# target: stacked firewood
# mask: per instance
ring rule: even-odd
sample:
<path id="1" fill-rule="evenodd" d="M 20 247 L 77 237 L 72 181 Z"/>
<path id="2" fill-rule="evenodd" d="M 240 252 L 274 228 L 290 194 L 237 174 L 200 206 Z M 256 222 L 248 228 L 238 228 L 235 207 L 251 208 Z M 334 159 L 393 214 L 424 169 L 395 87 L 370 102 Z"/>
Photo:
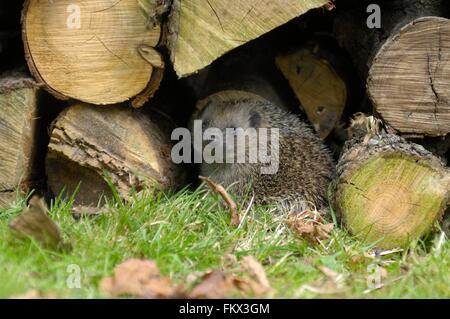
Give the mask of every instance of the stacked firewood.
<path id="1" fill-rule="evenodd" d="M 220 91 L 245 91 L 303 116 L 336 154 L 337 175 L 330 188 L 330 202 L 345 226 L 354 234 L 361 234 L 385 247 L 401 245 L 428 232 L 444 214 L 449 201 L 450 175 L 447 163 L 449 157 L 450 107 L 450 22 L 447 18 L 449 12 L 445 0 L 384 0 L 375 5 L 365 0 L 284 0 L 280 1 L 176 0 L 69 0 L 49 1 L 27 0 L 14 5 L 0 4 L 0 182 L 0 206 L 7 206 L 14 201 L 17 191 L 46 190 L 55 195 L 76 193 L 75 202 L 85 205 L 98 204 L 103 196 L 112 196 L 111 185 L 125 201 L 134 190 L 151 189 L 169 191 L 188 183 L 188 175 L 171 160 L 171 130 L 177 126 L 186 126 L 196 102 Z"/>

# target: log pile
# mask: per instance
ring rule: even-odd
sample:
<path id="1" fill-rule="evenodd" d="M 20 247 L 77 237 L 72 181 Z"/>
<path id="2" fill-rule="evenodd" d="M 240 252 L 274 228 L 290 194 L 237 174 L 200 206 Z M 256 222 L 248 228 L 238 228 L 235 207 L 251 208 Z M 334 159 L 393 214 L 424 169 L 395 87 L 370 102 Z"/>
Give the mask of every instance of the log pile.
<path id="1" fill-rule="evenodd" d="M 449 201 L 450 99 L 450 11 L 445 0 L 385 0 L 374 6 L 369 0 L 345 0 L 332 2 L 324 0 L 242 0 L 238 1 L 218 0 L 199 1 L 189 0 L 107 0 L 49 1 L 27 0 L 10 7 L 0 3 L 0 207 L 9 207 L 20 192 L 41 191 L 74 198 L 75 203 L 81 205 L 97 205 L 113 195 L 127 201 L 133 193 L 145 190 L 169 192 L 194 181 L 195 168 L 175 165 L 171 158 L 171 132 L 176 126 L 187 127 L 190 114 L 213 99 L 244 95 L 252 99 L 265 99 L 307 120 L 333 151 L 337 161 L 337 174 L 331 186 L 330 201 L 343 224 L 352 234 L 386 248 L 405 245 L 429 232 L 443 216 Z M 58 115 L 49 110 L 53 104 L 58 105 Z"/>

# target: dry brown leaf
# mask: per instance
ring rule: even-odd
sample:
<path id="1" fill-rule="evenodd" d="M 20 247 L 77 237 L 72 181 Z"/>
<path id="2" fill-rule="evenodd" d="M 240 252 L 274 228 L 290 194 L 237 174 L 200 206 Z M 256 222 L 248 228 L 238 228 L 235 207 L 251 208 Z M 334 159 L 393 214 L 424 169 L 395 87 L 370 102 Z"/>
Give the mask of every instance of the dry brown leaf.
<path id="1" fill-rule="evenodd" d="M 34 239 L 48 248 L 55 249 L 67 250 L 71 248 L 69 244 L 65 244 L 62 237 L 59 227 L 47 214 L 48 208 L 43 198 L 36 195 L 30 199 L 28 207 L 25 208 L 22 213 L 10 222 L 9 226 L 18 236 L 35 238 Z"/>
<path id="2" fill-rule="evenodd" d="M 229 297 L 234 294 L 242 294 L 248 296 L 262 296 L 268 292 L 268 288 L 262 285 L 253 279 L 227 275 L 223 271 L 219 270 L 205 274 L 202 279 L 202 282 L 196 286 L 194 288 L 189 295 L 190 298 L 201 299 L 221 299 Z"/>
<path id="3" fill-rule="evenodd" d="M 287 225 L 298 235 L 306 240 L 311 243 L 318 243 L 319 241 L 328 239 L 330 235 L 334 228 L 334 224 L 330 223 L 325 223 L 325 221 L 319 212 L 308 211 L 304 211 L 299 213 L 297 212 L 291 213 L 288 217 L 287 221 Z"/>
<path id="4" fill-rule="evenodd" d="M 259 284 L 267 290 L 265 291 L 270 291 L 271 287 L 263 266 L 252 256 L 245 256 L 242 260 L 242 264 L 250 274 L 254 276 Z"/>
<path id="5" fill-rule="evenodd" d="M 115 268 L 114 276 L 103 278 L 100 284 L 100 288 L 103 293 L 109 297 L 130 296 L 141 298 L 158 299 L 162 299 L 180 297 L 184 294 L 181 287 L 173 287 L 171 280 L 160 276 L 159 270 L 155 262 L 148 260 L 131 259 L 122 263 Z"/>
<path id="6" fill-rule="evenodd" d="M 231 217 L 231 222 L 230 222 L 232 226 L 239 226 L 239 225 L 241 221 L 239 213 L 237 209 L 237 205 L 236 204 L 228 193 L 223 186 L 211 180 L 211 179 L 207 177 L 199 176 L 200 179 L 206 182 L 206 183 L 212 190 L 220 195 L 223 199 L 229 208 L 230 209 Z"/>
<path id="7" fill-rule="evenodd" d="M 202 278 L 202 282 L 195 287 L 191 292 L 189 296 L 191 298 L 200 299 L 198 298 L 209 299 L 220 299 L 225 298 L 230 295 L 233 291 L 233 284 L 228 277 L 226 277 L 223 271 L 215 271 L 205 274 Z"/>

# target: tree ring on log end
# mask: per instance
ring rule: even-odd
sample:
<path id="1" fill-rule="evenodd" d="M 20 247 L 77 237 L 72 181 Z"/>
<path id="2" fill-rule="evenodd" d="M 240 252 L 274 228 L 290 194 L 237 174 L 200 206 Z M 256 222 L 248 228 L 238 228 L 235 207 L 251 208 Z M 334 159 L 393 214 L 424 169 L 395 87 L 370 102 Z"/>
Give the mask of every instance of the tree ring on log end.
<path id="1" fill-rule="evenodd" d="M 152 29 L 147 28 L 145 19 L 136 0 L 124 0 L 113 3 L 108 0 L 93 1 L 89 0 L 79 0 L 75 2 L 68 0 L 48 1 L 28 0 L 25 5 L 23 20 L 23 37 L 27 61 L 34 76 L 44 84 L 47 90 L 57 97 L 63 99 L 71 98 L 90 103 L 102 105 L 122 102 L 131 99 L 146 89 L 152 75 L 154 67 L 139 55 L 138 47 L 143 45 L 154 47 L 159 43 L 161 31 L 159 26 Z"/>
<path id="2" fill-rule="evenodd" d="M 424 17 L 416 20 L 405 26 L 397 33 L 387 40 L 374 59 L 367 82 L 367 88 L 369 96 L 376 110 L 390 126 L 399 132 L 405 134 L 416 134 L 432 136 L 444 136 L 450 132 L 450 20 L 437 17 Z"/>
<path id="3" fill-rule="evenodd" d="M 379 247 L 385 248 L 400 247 L 406 245 L 412 240 L 419 238 L 430 231 L 435 221 L 441 217 L 447 204 L 448 196 L 448 183 L 444 182 L 448 172 L 442 167 L 435 167 L 435 163 L 428 162 L 419 158 L 415 155 L 411 155 L 380 151 L 380 152 L 356 163 L 351 164 L 346 168 L 346 172 L 341 177 L 337 192 L 338 209 L 346 226 L 353 234 L 370 242 L 376 242 Z"/>

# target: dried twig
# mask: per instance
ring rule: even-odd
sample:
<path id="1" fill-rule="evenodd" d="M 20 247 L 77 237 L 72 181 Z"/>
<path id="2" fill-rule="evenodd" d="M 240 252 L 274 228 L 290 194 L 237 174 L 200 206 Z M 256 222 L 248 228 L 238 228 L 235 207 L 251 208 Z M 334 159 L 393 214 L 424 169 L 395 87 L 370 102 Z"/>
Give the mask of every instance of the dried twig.
<path id="1" fill-rule="evenodd" d="M 206 183 L 212 190 L 220 195 L 223 199 L 229 208 L 230 209 L 231 219 L 231 225 L 233 226 L 237 226 L 239 225 L 241 220 L 238 212 L 236 203 L 234 201 L 222 185 L 218 184 L 207 177 L 199 176 L 200 179 L 206 182 Z"/>

